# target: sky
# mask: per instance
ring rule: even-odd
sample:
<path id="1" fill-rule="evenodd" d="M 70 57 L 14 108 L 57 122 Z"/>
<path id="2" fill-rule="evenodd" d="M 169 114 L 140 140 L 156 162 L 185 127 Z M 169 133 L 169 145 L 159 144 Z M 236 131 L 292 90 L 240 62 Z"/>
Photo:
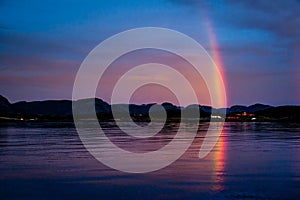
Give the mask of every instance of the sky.
<path id="1" fill-rule="evenodd" d="M 290 0 L 286 1 L 278 0 L 269 1 L 265 0 L 249 1 L 227 0 L 200 1 L 194 0 L 175 0 L 103 1 L 69 1 L 65 0 L 55 1 L 15 1 L 1 0 L 0 8 L 0 94 L 6 97 L 12 102 L 51 99 L 71 99 L 74 80 L 77 72 L 82 62 L 89 52 L 101 42 L 113 35 L 129 29 L 143 27 L 162 27 L 179 31 L 191 37 L 201 44 L 214 59 L 217 54 L 220 60 L 219 64 L 223 74 L 226 87 L 227 105 L 250 105 L 256 103 L 262 103 L 274 105 L 300 104 L 300 0 Z M 132 60 L 137 59 L 143 62 L 148 60 L 149 55 L 159 57 L 158 60 L 168 62 L 169 57 L 160 52 L 152 52 L 146 51 L 116 62 L 99 88 L 98 97 L 110 102 L 110 94 L 106 89 L 111 87 L 109 80 L 114 79 L 112 74 L 119 74 L 127 67 L 133 64 Z M 146 103 L 147 99 L 153 101 L 164 101 L 164 95 L 173 96 L 163 90 L 144 87 L 146 91 L 139 93 L 145 98 L 136 97 L 136 103 Z M 202 104 L 209 104 L 209 100 L 203 100 Z M 205 87 L 199 87 L 206 93 Z M 184 63 L 180 68 L 185 69 Z"/>

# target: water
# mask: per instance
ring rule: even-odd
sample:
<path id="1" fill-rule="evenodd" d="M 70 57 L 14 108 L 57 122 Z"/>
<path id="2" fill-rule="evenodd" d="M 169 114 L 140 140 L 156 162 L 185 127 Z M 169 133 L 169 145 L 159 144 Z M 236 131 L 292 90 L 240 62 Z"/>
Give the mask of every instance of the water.
<path id="1" fill-rule="evenodd" d="M 96 161 L 84 148 L 74 128 L 65 124 L 37 125 L 24 126 L 16 125 L 6 125 L 0 127 L 0 199 L 115 199 L 297 199 L 300 194 L 300 124 L 282 123 L 225 123 L 224 129 L 218 143 L 210 154 L 204 159 L 198 159 L 198 152 L 209 123 L 201 123 L 199 133 L 188 151 L 178 160 L 164 169 L 146 174 L 132 174 L 120 172 L 109 168 Z M 107 132 L 112 135 L 112 140 L 122 148 L 132 150 L 132 141 L 140 151 L 150 151 L 161 147 L 174 138 L 178 124 L 174 123 L 169 124 L 166 133 L 158 135 L 156 139 L 136 141 L 124 138 L 112 124 L 108 123 L 103 124 Z"/>

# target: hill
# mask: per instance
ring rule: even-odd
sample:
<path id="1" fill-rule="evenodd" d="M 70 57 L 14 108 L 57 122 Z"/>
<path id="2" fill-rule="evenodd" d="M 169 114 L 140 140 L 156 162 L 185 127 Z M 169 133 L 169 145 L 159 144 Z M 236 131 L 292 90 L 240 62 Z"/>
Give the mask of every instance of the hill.
<path id="1" fill-rule="evenodd" d="M 209 106 L 194 105 L 190 105 L 186 107 L 179 107 L 165 101 L 161 106 L 165 109 L 168 119 L 180 119 L 181 115 L 188 118 L 193 118 L 195 115 L 195 111 L 200 111 L 201 120 L 205 121 L 209 121 L 213 110 L 215 114 L 221 113 L 220 114 L 220 116 L 213 116 L 220 119 L 226 117 L 226 121 L 287 121 L 300 122 L 300 106 L 280 106 L 276 107 L 262 104 L 255 104 L 250 106 L 236 105 L 229 108 L 222 108 L 216 109 Z M 46 121 L 73 121 L 72 110 L 72 100 L 51 100 L 27 102 L 23 101 L 15 103 L 11 103 L 4 97 L 0 95 L 0 120 L 23 120 Z M 117 104 L 112 106 L 103 100 L 95 98 L 97 99 L 85 99 L 74 102 L 81 115 L 91 115 L 93 110 L 85 108 L 94 108 L 99 120 L 113 120 L 112 111 L 112 107 L 118 114 L 118 116 L 128 116 L 128 107 L 129 109 L 129 114 L 135 121 L 149 121 L 149 111 L 152 107 L 152 112 L 157 114 L 162 111 L 153 106 L 158 104 L 144 104 L 140 105 L 130 104 Z M 221 114 L 226 112 L 226 116 L 221 116 Z"/>

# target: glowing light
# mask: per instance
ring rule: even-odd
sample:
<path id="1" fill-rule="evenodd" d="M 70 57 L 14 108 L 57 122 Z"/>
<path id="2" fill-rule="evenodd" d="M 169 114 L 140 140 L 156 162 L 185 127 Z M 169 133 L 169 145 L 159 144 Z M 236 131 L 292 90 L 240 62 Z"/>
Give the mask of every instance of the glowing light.
<path id="1" fill-rule="evenodd" d="M 212 23 L 207 16 L 204 16 L 205 21 L 206 22 L 205 24 L 208 34 L 211 46 L 212 52 L 211 50 L 212 57 L 214 62 L 217 67 L 218 71 L 217 72 L 216 77 L 221 77 L 221 80 L 220 78 L 216 78 L 216 84 L 218 87 L 218 91 L 220 94 L 220 96 L 225 96 L 227 92 L 222 90 L 222 86 L 226 89 L 225 81 L 226 82 L 223 66 L 220 51 L 220 49 L 216 37 L 217 39 L 215 32 L 214 32 Z M 227 102 L 226 97 L 223 101 L 221 98 L 219 104 L 223 106 L 221 107 L 225 107 L 227 106 Z"/>
<path id="2" fill-rule="evenodd" d="M 215 163 L 214 167 L 215 175 L 215 182 L 217 183 L 217 187 L 214 189 L 217 191 L 223 190 L 223 186 L 225 170 L 226 151 L 226 143 L 225 139 L 226 139 L 224 135 L 225 135 L 223 131 L 221 135 L 219 138 L 218 145 L 217 143 L 216 149 L 214 155 L 214 159 Z"/>
<path id="3" fill-rule="evenodd" d="M 208 17 L 207 13 L 203 12 L 203 16 L 202 16 L 205 20 L 205 27 L 208 33 L 209 41 L 210 39 L 211 51 L 211 56 L 214 62 L 217 67 L 217 72 L 216 77 L 221 77 L 221 80 L 220 78 L 216 78 L 216 84 L 218 87 L 218 91 L 220 96 L 224 96 L 225 98 L 219 100 L 219 104 L 222 105 L 223 108 L 227 107 L 227 97 L 225 97 L 226 93 L 225 76 L 223 68 L 223 65 L 221 57 L 220 50 L 215 32 L 213 28 L 213 24 L 209 17 Z M 221 134 L 213 152 L 214 168 L 214 174 L 213 175 L 215 184 L 217 185 L 213 188 L 215 191 L 220 191 L 224 189 L 223 183 L 224 181 L 225 166 L 226 154 L 226 141 L 224 130 L 223 130 Z M 212 118 L 217 118 L 216 116 L 212 116 Z M 225 91 L 221 89 L 225 87 Z"/>

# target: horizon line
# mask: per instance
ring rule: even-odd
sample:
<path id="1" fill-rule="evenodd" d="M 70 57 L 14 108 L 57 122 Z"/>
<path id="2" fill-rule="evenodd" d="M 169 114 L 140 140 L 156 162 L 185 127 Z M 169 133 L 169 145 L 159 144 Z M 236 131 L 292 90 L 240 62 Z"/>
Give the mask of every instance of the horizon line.
<path id="1" fill-rule="evenodd" d="M 118 103 L 112 104 L 109 102 L 99 97 L 93 97 L 85 99 L 99 99 L 109 104 L 110 105 L 117 105 L 121 104 L 134 105 L 143 105 L 156 104 L 161 105 L 164 103 L 169 103 L 175 106 L 180 107 L 187 107 L 191 105 L 195 105 L 212 107 L 212 105 L 202 104 L 190 104 L 185 106 L 181 105 L 179 105 L 166 101 L 162 103 L 154 102 L 136 103 Z M 234 104 L 228 105 L 225 107 L 221 107 L 216 109 L 227 108 L 229 108 L 235 106 L 243 106 L 247 107 L 258 104 L 272 106 L 272 107 L 287 106 L 300 106 L 300 102 L 299 104 L 275 104 L 277 105 L 265 103 L 259 102 L 255 102 L 257 103 L 245 104 Z M 7 97 L 0 94 L 1 97 L 3 97 L 8 100 L 9 103 L 12 104 L 23 102 L 27 102 L 28 103 L 33 102 L 52 101 L 73 101 L 73 99 L 46 99 L 28 100 L 22 100 L 10 101 Z M 79 99 L 77 100 L 74 101 L 82 100 L 86 100 L 84 99 Z M 215 108 L 214 106 L 213 108 Z"/>

